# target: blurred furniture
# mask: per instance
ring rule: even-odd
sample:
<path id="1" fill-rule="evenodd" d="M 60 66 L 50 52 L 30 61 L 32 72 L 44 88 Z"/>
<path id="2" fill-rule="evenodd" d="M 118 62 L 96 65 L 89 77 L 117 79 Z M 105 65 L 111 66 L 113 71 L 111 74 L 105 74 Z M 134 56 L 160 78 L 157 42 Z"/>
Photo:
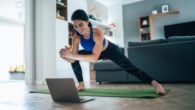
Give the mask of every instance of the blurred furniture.
<path id="1" fill-rule="evenodd" d="M 128 57 L 133 64 L 140 69 L 144 71 L 150 75 L 155 79 L 160 82 L 195 82 L 195 67 L 194 69 L 195 61 L 195 28 L 187 28 L 190 27 L 194 27 L 195 25 L 195 21 L 191 22 L 189 22 L 170 25 L 164 26 L 165 30 L 165 35 L 167 39 L 160 39 L 141 42 L 129 42 L 128 45 Z M 102 83 L 103 82 L 141 82 L 141 81 L 125 71 L 117 65 L 111 61 L 107 60 L 101 60 L 103 61 L 96 62 L 94 65 L 94 69 L 96 72 L 96 82 Z M 186 29 L 182 29 L 184 25 Z"/>

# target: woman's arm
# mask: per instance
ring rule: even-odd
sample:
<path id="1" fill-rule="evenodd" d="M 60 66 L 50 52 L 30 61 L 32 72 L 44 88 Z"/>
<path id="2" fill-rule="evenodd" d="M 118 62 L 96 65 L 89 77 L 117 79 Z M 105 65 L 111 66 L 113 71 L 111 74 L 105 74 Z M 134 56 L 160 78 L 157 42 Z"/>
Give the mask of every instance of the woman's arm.
<path id="1" fill-rule="evenodd" d="M 73 54 L 76 54 L 78 52 L 79 44 L 80 40 L 78 35 L 77 37 L 76 33 L 73 37 L 72 42 L 72 47 L 71 48 L 67 48 L 66 45 L 64 49 L 63 47 L 60 51 L 60 54 L 61 58 L 69 62 L 70 63 L 76 62 L 74 61 L 76 60 L 69 58 L 65 57 L 64 54 L 66 50 L 67 53 L 67 51 Z"/>
<path id="2" fill-rule="evenodd" d="M 103 44 L 103 34 L 101 30 L 97 28 L 94 28 L 94 36 L 93 36 L 95 44 L 93 49 L 92 54 L 88 55 L 81 55 L 76 53 L 72 53 L 72 54 L 68 52 L 65 53 L 65 56 L 68 58 L 74 59 L 76 60 L 83 61 L 96 62 L 98 59 L 102 51 L 103 46 L 102 42 Z"/>

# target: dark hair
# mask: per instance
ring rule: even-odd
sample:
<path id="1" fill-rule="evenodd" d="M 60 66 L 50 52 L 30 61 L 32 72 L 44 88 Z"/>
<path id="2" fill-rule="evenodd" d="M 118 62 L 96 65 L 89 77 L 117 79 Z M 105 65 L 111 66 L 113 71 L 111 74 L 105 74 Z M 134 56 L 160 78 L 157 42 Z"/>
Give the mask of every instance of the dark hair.
<path id="1" fill-rule="evenodd" d="M 80 9 L 79 9 L 75 11 L 74 11 L 72 15 L 71 20 L 78 20 L 89 21 L 89 18 L 85 11 Z M 92 23 L 91 25 L 90 21 L 88 26 L 91 27 L 92 27 Z"/>

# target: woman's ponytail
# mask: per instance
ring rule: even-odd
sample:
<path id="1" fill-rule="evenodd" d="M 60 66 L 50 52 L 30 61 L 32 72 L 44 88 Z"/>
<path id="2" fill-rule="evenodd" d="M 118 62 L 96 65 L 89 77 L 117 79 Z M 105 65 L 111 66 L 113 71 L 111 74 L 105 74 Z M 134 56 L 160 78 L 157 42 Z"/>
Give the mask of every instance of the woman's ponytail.
<path id="1" fill-rule="evenodd" d="M 91 22 L 90 21 L 88 25 L 91 29 L 93 26 Z"/>

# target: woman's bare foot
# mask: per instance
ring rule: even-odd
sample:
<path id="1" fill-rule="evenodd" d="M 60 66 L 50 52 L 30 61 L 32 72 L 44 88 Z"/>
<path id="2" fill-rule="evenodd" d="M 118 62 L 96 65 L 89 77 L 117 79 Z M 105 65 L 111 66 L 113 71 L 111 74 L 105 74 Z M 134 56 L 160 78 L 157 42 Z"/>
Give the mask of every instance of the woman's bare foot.
<path id="1" fill-rule="evenodd" d="M 85 90 L 85 86 L 83 82 L 79 82 L 79 87 L 78 85 L 77 90 L 78 92 L 81 91 Z"/>
<path id="2" fill-rule="evenodd" d="M 154 80 L 153 80 L 151 84 L 153 85 L 151 86 L 154 86 L 156 90 L 156 94 L 161 95 L 165 95 L 166 93 L 165 89 L 164 88 L 161 84 Z"/>

